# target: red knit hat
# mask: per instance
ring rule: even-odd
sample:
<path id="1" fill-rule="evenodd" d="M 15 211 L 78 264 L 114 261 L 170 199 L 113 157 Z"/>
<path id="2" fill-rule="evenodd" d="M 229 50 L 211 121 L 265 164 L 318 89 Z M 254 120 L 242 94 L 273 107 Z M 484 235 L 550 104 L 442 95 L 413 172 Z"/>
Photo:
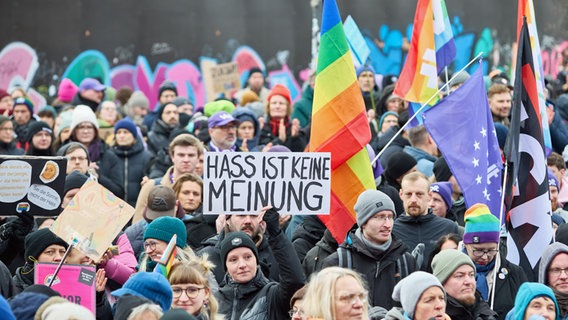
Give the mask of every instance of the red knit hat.
<path id="1" fill-rule="evenodd" d="M 0 89 L 0 100 L 5 97 L 10 95 L 6 90 L 2 89 Z"/>
<path id="2" fill-rule="evenodd" d="M 267 101 L 270 101 L 271 97 L 275 95 L 279 95 L 283 97 L 291 104 L 291 100 L 290 91 L 284 85 L 280 84 L 276 84 L 271 90 L 267 98 Z"/>

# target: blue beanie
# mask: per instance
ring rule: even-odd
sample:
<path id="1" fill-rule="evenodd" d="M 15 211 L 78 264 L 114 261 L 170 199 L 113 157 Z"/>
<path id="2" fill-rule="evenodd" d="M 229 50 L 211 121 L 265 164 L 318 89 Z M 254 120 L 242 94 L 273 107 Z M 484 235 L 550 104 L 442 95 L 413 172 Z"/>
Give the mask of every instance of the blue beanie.
<path id="1" fill-rule="evenodd" d="M 44 294 L 32 292 L 22 292 L 14 297 L 9 303 L 13 313 L 16 319 L 21 320 L 33 320 L 36 313 L 40 306 L 50 298 L 50 297 Z"/>
<path id="2" fill-rule="evenodd" d="M 388 111 L 384 113 L 383 114 L 380 118 L 379 122 L 379 126 L 378 128 L 380 132 L 382 130 L 382 126 L 384 121 L 386 117 L 386 116 L 390 115 L 394 115 L 398 120 L 399 114 L 393 111 Z"/>
<path id="3" fill-rule="evenodd" d="M 10 306 L 6 300 L 1 294 L 0 296 L 0 317 L 1 319 L 10 320 L 16 320 L 16 319 L 10 307 Z"/>
<path id="4" fill-rule="evenodd" d="M 171 287 L 167 279 L 163 275 L 156 272 L 137 272 L 127 280 L 121 288 L 111 292 L 111 296 L 120 297 L 126 295 L 132 295 L 145 298 L 157 304 L 165 311 L 169 310 L 171 306 L 173 298 L 173 295 Z"/>
<path id="5" fill-rule="evenodd" d="M 134 137 L 136 140 L 138 133 L 138 131 L 136 125 L 130 120 L 125 118 L 119 121 L 115 124 L 114 131 L 115 135 L 119 129 L 125 129 L 129 131 Z"/>
<path id="6" fill-rule="evenodd" d="M 368 65 L 361 65 L 363 66 L 359 66 L 356 70 L 356 77 L 358 78 L 362 72 L 367 71 L 369 71 L 373 73 L 374 76 L 376 74 L 375 71 L 372 66 Z"/>
<path id="7" fill-rule="evenodd" d="M 177 236 L 176 246 L 183 248 L 186 246 L 187 236 L 187 232 L 184 224 L 179 218 L 167 216 L 163 216 L 156 219 L 151 222 L 147 227 L 144 233 L 144 240 L 151 238 L 163 241 L 167 243 L 171 240 L 175 233 Z"/>

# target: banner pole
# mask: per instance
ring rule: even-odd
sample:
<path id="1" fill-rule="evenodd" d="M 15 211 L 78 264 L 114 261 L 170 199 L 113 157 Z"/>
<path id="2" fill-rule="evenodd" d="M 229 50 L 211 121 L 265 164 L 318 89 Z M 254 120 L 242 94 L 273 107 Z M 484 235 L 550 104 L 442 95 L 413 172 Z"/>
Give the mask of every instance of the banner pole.
<path id="1" fill-rule="evenodd" d="M 427 107 L 429 102 L 433 100 L 441 92 L 448 86 L 449 82 L 455 78 L 475 61 L 481 57 L 484 52 L 482 51 L 475 57 L 470 61 L 465 66 L 452 76 L 452 78 L 447 82 L 419 108 L 412 117 L 411 116 L 408 120 L 397 132 L 388 142 L 372 161 L 371 166 L 376 162 L 386 149 L 392 143 L 396 137 L 402 133 L 402 132 L 407 126 L 421 111 Z"/>
<path id="2" fill-rule="evenodd" d="M 75 244 L 70 244 L 67 249 L 61 261 L 58 265 L 48 285 L 48 287 L 51 287 L 57 275 L 61 268 L 68 256 L 74 245 Z"/>

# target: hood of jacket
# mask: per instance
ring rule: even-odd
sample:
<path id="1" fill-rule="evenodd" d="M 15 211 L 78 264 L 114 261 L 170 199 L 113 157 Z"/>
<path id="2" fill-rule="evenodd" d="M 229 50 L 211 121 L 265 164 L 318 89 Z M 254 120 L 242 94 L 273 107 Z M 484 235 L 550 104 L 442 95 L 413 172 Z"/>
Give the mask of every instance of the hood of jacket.
<path id="1" fill-rule="evenodd" d="M 547 285 L 547 278 L 546 273 L 553 259 L 560 253 L 568 253 L 568 246 L 562 243 L 558 242 L 554 242 L 546 248 L 541 257 L 540 264 L 539 263 L 538 282 Z"/>

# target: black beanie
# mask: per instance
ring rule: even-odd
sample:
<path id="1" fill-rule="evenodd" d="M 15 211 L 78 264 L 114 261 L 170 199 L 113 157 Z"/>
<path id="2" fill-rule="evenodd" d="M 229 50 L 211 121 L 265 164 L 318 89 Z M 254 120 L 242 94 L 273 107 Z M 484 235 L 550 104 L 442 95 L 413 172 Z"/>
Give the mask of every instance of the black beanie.
<path id="1" fill-rule="evenodd" d="M 175 106 L 176 105 L 172 102 L 167 102 L 159 106 L 159 109 L 157 111 L 157 119 L 161 120 L 162 115 L 165 107 L 170 104 L 171 104 Z M 177 109 L 177 106 L 176 107 Z"/>
<path id="2" fill-rule="evenodd" d="M 64 196 L 64 198 L 68 191 L 72 189 L 81 188 L 85 182 L 89 179 L 89 177 L 77 171 L 73 171 L 65 177 L 65 184 L 63 196 Z"/>
<path id="3" fill-rule="evenodd" d="M 173 82 L 169 81 L 166 81 L 162 83 L 162 84 L 159 88 L 158 101 L 161 96 L 163 92 L 169 90 L 174 92 L 176 96 L 178 95 L 176 86 Z"/>
<path id="4" fill-rule="evenodd" d="M 439 157 L 435 162 L 433 166 L 433 172 L 435 176 L 436 181 L 438 182 L 445 181 L 449 181 L 450 177 L 453 175 L 444 157 Z"/>
<path id="5" fill-rule="evenodd" d="M 29 234 L 25 238 L 25 258 L 26 262 L 33 263 L 45 249 L 51 245 L 61 245 L 67 249 L 68 245 L 64 240 L 58 237 L 52 232 L 47 228 L 43 228 Z"/>
<path id="6" fill-rule="evenodd" d="M 395 180 L 402 176 L 412 168 L 417 165 L 417 161 L 413 157 L 407 153 L 402 151 L 398 151 L 400 152 L 393 153 L 388 161 L 387 168 L 385 169 L 385 173 L 390 179 Z"/>
<path id="7" fill-rule="evenodd" d="M 31 143 L 33 136 L 37 133 L 41 131 L 45 131 L 49 133 L 51 137 L 53 143 L 54 137 L 54 136 L 52 128 L 46 123 L 42 121 L 32 121 L 29 126 L 27 138 L 27 142 Z"/>
<path id="8" fill-rule="evenodd" d="M 237 248 L 242 247 L 246 247 L 252 250 L 252 251 L 255 256 L 257 265 L 259 263 L 258 250 L 256 246 L 251 238 L 247 233 L 240 231 L 236 232 L 232 232 L 228 233 L 221 243 L 221 249 L 220 251 L 223 264 L 226 269 L 226 258 L 230 251 Z"/>

